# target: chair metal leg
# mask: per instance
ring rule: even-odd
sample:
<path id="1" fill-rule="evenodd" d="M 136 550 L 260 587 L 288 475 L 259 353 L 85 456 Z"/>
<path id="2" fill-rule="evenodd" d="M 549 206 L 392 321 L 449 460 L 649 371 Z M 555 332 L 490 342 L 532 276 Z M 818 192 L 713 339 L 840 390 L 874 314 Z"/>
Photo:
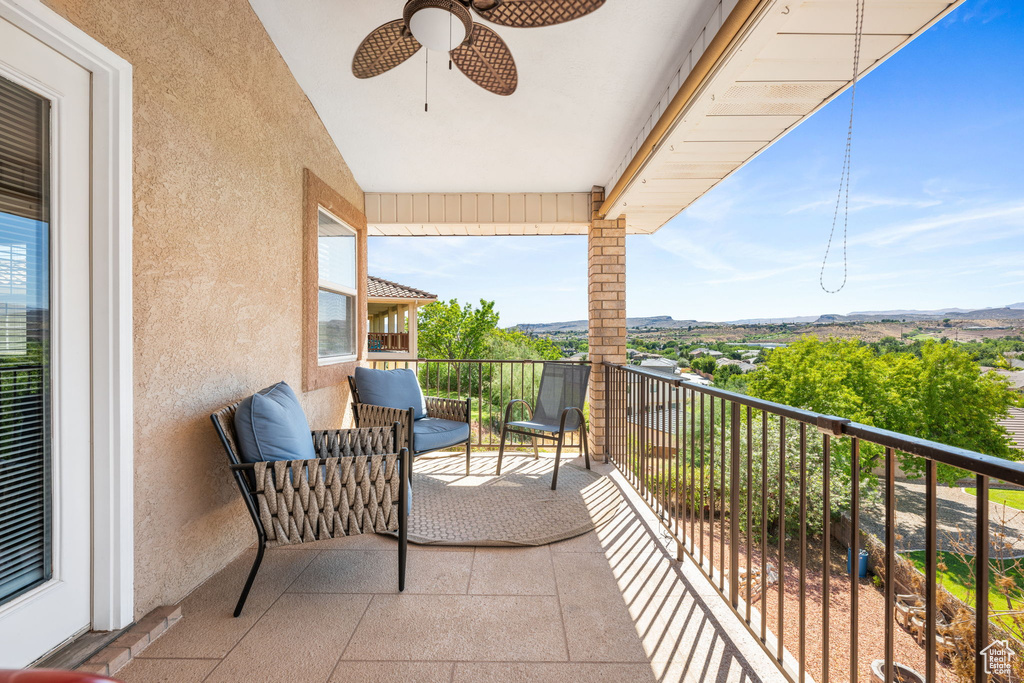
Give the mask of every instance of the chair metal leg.
<path id="1" fill-rule="evenodd" d="M 501 432 L 499 449 L 496 474 L 500 477 L 502 464 L 505 441 L 507 434 L 505 425 L 503 425 Z"/>
<path id="2" fill-rule="evenodd" d="M 532 435 L 531 440 L 535 459 L 539 459 L 539 452 L 537 444 L 536 437 Z"/>
<path id="3" fill-rule="evenodd" d="M 403 465 L 403 471 L 407 467 L 410 471 L 405 473 L 400 482 L 399 491 L 399 545 L 398 568 L 398 592 L 404 591 L 406 575 L 408 539 L 408 500 L 410 480 L 412 457 L 404 452 Z"/>
<path id="4" fill-rule="evenodd" d="M 557 443 L 554 469 L 552 479 L 551 489 L 556 490 L 560 459 L 564 436 L 564 432 L 559 432 Z"/>
<path id="5" fill-rule="evenodd" d="M 466 444 L 466 475 L 469 476 L 470 474 L 470 468 L 471 446 L 471 439 Z"/>
<path id="6" fill-rule="evenodd" d="M 266 544 L 264 539 L 260 539 L 258 547 L 257 554 L 233 614 L 234 617 L 239 617 L 241 613 L 261 563 L 264 555 Z"/>
<path id="7" fill-rule="evenodd" d="M 591 469 L 590 463 L 588 441 L 588 436 L 586 426 L 581 422 L 580 431 L 581 435 L 583 452 L 585 459 L 585 463 L 587 470 Z"/>

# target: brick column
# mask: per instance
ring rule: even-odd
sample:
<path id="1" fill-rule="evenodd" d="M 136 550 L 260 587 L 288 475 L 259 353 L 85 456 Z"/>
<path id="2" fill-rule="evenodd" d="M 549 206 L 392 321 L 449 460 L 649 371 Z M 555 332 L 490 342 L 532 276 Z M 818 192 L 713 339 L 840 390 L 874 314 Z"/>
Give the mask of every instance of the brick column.
<path id="1" fill-rule="evenodd" d="M 599 220 L 597 211 L 604 199 L 604 188 L 595 187 L 592 191 L 593 212 L 588 238 L 589 359 L 592 365 L 589 393 L 589 429 L 591 454 L 607 462 L 607 414 L 603 362 L 626 363 L 625 256 L 626 219 L 622 217 L 615 220 Z"/>

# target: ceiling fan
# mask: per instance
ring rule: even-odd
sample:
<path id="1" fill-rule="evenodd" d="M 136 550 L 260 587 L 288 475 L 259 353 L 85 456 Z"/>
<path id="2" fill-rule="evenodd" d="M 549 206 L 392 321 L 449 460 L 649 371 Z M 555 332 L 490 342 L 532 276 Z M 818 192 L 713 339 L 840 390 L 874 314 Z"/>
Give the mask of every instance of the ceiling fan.
<path id="1" fill-rule="evenodd" d="M 590 13 L 602 6 L 606 0 L 408 0 L 404 6 L 402 18 L 387 23 L 374 30 L 362 41 L 353 58 L 352 69 L 355 76 L 362 79 L 378 76 L 406 61 L 422 47 L 449 53 L 451 61 L 472 81 L 492 93 L 507 96 L 516 90 L 518 78 L 514 60 L 505 42 L 491 29 L 473 20 L 470 9 L 480 17 L 494 24 L 511 27 L 544 27 L 569 21 Z"/>

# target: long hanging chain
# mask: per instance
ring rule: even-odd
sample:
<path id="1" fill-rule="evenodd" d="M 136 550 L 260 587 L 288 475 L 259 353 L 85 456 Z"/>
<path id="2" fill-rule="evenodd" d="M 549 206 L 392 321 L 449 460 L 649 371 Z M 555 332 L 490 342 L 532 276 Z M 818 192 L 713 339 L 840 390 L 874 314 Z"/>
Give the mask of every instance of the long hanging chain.
<path id="1" fill-rule="evenodd" d="M 851 169 L 851 156 L 856 90 L 859 73 L 859 66 L 864 16 L 864 0 L 856 0 L 856 16 L 851 93 L 850 112 L 843 164 L 832 224 L 819 276 L 819 283 L 822 290 L 832 295 L 844 289 L 848 278 L 848 265 L 847 248 L 849 205 L 849 192 Z M 825 286 L 824 273 L 837 226 L 839 209 L 842 203 L 844 213 L 843 232 L 843 280 L 837 289 L 830 289 Z"/>
<path id="2" fill-rule="evenodd" d="M 429 50 L 424 48 L 425 60 L 425 98 L 424 111 L 428 113 L 428 97 L 429 91 L 428 87 L 429 81 Z"/>

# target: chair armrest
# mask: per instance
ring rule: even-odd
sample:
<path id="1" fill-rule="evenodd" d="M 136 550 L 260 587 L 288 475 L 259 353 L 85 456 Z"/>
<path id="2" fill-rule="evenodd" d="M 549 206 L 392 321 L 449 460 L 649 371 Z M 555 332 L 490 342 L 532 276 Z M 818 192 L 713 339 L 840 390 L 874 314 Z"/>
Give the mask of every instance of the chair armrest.
<path id="1" fill-rule="evenodd" d="M 471 399 L 451 399 L 436 397 L 425 397 L 426 407 L 426 412 L 428 417 L 446 419 L 459 422 L 469 422 L 471 413 Z"/>
<path id="2" fill-rule="evenodd" d="M 561 414 L 559 428 L 560 426 L 560 431 L 564 432 L 567 417 L 571 414 L 574 413 L 578 414 L 579 418 L 579 423 L 576 428 L 578 428 L 585 425 L 585 417 L 582 410 L 576 407 L 567 407 L 562 410 Z"/>
<path id="3" fill-rule="evenodd" d="M 511 412 L 515 404 L 520 403 L 526 407 L 529 413 L 529 419 L 532 420 L 534 411 L 532 405 L 524 399 L 512 399 L 507 405 L 505 411 L 503 424 L 506 424 L 511 421 Z"/>

